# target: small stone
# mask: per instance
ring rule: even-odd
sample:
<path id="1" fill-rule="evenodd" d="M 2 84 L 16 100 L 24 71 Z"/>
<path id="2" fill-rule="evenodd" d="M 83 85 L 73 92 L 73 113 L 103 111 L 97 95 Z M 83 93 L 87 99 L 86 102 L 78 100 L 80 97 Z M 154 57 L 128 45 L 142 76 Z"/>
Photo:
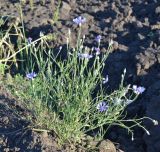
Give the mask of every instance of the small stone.
<path id="1" fill-rule="evenodd" d="M 113 143 L 109 140 L 104 140 L 102 141 L 101 141 L 98 147 L 99 147 L 99 152 L 116 152 L 116 148 Z"/>

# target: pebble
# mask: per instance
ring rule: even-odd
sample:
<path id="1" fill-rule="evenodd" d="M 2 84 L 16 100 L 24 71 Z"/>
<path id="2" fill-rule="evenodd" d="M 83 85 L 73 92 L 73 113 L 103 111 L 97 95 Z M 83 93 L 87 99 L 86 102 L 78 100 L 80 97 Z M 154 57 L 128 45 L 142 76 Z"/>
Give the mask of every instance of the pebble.
<path id="1" fill-rule="evenodd" d="M 109 140 L 104 140 L 102 141 L 101 141 L 98 147 L 99 147 L 99 152 L 116 152 L 116 149 L 113 143 Z"/>

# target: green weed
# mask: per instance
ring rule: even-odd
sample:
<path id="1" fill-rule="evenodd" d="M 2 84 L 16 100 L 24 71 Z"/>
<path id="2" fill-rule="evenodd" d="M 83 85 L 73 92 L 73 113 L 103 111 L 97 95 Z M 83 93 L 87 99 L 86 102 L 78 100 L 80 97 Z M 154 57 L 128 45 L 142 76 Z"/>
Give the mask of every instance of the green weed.
<path id="1" fill-rule="evenodd" d="M 108 76 L 104 76 L 102 75 L 106 60 L 110 52 L 112 45 L 110 42 L 108 50 L 104 53 L 100 52 L 100 44 L 101 36 L 96 37 L 97 47 L 93 49 L 84 46 L 85 37 L 81 38 L 81 24 L 86 21 L 81 16 L 73 21 L 80 26 L 79 34 L 77 41 L 77 45 L 74 49 L 69 46 L 70 36 L 68 38 L 67 49 L 60 47 L 57 52 L 56 50 L 48 48 L 47 37 L 41 34 L 40 38 L 34 41 L 29 41 L 23 44 L 23 47 L 2 59 L 0 61 L 6 62 L 21 52 L 20 59 L 24 63 L 23 70 L 25 71 L 26 77 L 20 75 L 16 75 L 11 82 L 6 83 L 15 95 L 24 101 L 25 106 L 32 112 L 33 117 L 29 116 L 27 117 L 32 123 L 32 128 L 35 130 L 42 130 L 53 131 L 56 133 L 60 145 L 66 142 L 79 142 L 87 132 L 94 132 L 97 139 L 102 139 L 110 126 L 114 125 L 118 125 L 124 128 L 133 136 L 133 127 L 138 126 L 145 130 L 149 134 L 148 130 L 142 125 L 142 119 L 149 119 L 153 121 L 156 121 L 146 117 L 140 118 L 127 119 L 124 111 L 128 104 L 134 102 L 137 98 L 146 88 L 134 86 L 133 88 L 129 85 L 125 87 L 123 83 L 126 71 L 125 69 L 122 75 L 122 80 L 118 89 L 108 94 L 105 88 L 108 82 Z M 2 38 L 4 43 L 6 41 L 6 37 L 5 34 Z M 130 122 L 133 124 L 127 127 L 126 122 Z M 3 44 L 1 41 L 1 47 Z"/>

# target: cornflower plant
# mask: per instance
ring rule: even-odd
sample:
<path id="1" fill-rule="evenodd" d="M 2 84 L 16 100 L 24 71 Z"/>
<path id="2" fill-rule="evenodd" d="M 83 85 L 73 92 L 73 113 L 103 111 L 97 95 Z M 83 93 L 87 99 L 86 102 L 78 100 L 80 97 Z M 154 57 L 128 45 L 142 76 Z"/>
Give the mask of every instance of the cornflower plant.
<path id="1" fill-rule="evenodd" d="M 96 137 L 102 139 L 108 128 L 113 125 L 118 125 L 124 128 L 133 136 L 133 128 L 138 125 L 148 133 L 148 131 L 142 124 L 142 119 L 150 119 L 156 125 L 157 121 L 147 117 L 128 119 L 125 116 L 124 111 L 127 106 L 136 100 L 139 95 L 145 91 L 145 88 L 141 87 L 133 86 L 133 89 L 130 85 L 124 86 L 123 83 L 126 71 L 124 70 L 119 88 L 108 95 L 104 87 L 106 86 L 109 80 L 108 75 L 104 78 L 102 74 L 108 54 L 110 53 L 110 49 L 103 53 L 98 49 L 98 55 L 93 53 L 93 49 L 88 48 L 83 45 L 83 41 L 78 37 L 76 48 L 71 49 L 68 45 L 67 56 L 67 58 L 62 58 L 60 53 L 65 50 L 61 47 L 56 55 L 53 50 L 47 48 L 46 39 L 40 39 L 40 46 L 30 45 L 27 47 L 32 47 L 31 52 L 32 56 L 32 65 L 26 69 L 29 71 L 34 71 L 33 67 L 37 66 L 38 74 L 33 72 L 26 75 L 29 80 L 21 81 L 21 85 L 31 80 L 32 83 L 28 83 L 25 87 L 25 96 L 24 94 L 24 90 L 16 90 L 16 94 L 21 95 L 21 97 L 27 103 L 27 107 L 33 111 L 35 116 L 33 129 L 40 130 L 54 131 L 58 137 L 60 144 L 73 141 L 74 143 L 82 139 L 85 134 L 96 129 L 100 130 L 96 133 Z M 73 20 L 74 23 L 79 25 L 80 30 L 86 20 L 85 18 L 79 17 Z M 95 38 L 100 49 L 101 36 Z M 124 125 L 127 122 L 132 122 L 131 126 Z M 95 91 L 98 86 L 99 89 L 95 95 Z M 108 48 L 111 48 L 110 44 Z M 27 102 L 29 98 L 29 102 Z"/>

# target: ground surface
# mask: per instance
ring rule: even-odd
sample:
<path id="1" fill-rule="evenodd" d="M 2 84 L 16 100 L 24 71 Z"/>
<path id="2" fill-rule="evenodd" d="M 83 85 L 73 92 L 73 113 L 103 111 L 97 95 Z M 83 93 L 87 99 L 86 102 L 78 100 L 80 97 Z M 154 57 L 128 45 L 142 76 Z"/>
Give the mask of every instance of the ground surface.
<path id="1" fill-rule="evenodd" d="M 65 44 L 69 27 L 72 32 L 72 45 L 75 44 L 77 26 L 73 24 L 72 19 L 80 15 L 86 17 L 87 21 L 81 30 L 86 36 L 86 45 L 90 46 L 94 46 L 94 39 L 98 34 L 102 35 L 102 49 L 104 52 L 110 39 L 114 39 L 114 48 L 106 63 L 106 73 L 109 74 L 109 84 L 111 88 L 116 88 L 120 79 L 120 75 L 125 67 L 127 70 L 126 83 L 141 85 L 146 87 L 146 91 L 137 102 L 128 107 L 128 112 L 131 116 L 135 114 L 144 115 L 151 117 L 160 121 L 160 46 L 159 48 L 160 40 L 160 2 L 157 0 L 102 0 L 62 0 L 62 3 L 60 7 L 60 14 L 59 21 L 51 25 L 54 11 L 56 10 L 57 2 L 48 0 L 44 6 L 37 1 L 33 10 L 31 10 L 28 4 L 23 7 L 25 25 L 27 32 L 27 36 L 35 38 L 39 36 L 39 32 L 42 31 L 45 33 L 58 32 L 59 36 L 57 40 L 52 44 L 56 45 Z M 160 152 L 160 134 L 156 134 L 160 131 L 160 126 L 155 127 L 150 122 L 145 122 L 147 128 L 150 132 L 151 136 L 148 136 L 143 132 L 137 128 L 135 135 L 135 141 L 132 142 L 130 138 L 123 130 L 115 128 L 111 129 L 110 134 L 105 138 L 109 138 L 113 141 L 119 143 L 125 152 Z M 15 0 L 0 0 L 0 15 L 9 15 L 19 16 L 17 10 L 16 5 L 19 2 Z M 9 99 L 1 99 L 2 105 Z M 18 128 L 22 127 L 21 123 L 19 122 Z M 5 128 L 4 122 L 0 127 Z M 3 111 L 1 107 L 1 115 L 3 115 Z"/>

